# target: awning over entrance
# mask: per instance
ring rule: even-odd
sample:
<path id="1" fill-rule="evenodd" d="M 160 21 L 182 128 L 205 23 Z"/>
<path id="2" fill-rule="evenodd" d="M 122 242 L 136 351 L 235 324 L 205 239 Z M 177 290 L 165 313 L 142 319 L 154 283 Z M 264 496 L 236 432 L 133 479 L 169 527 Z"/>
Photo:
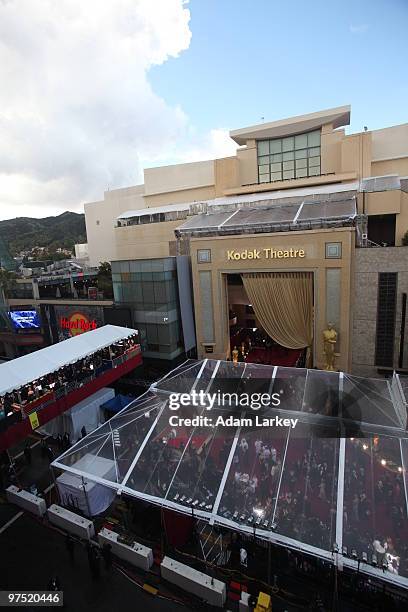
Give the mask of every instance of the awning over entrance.
<path id="1" fill-rule="evenodd" d="M 179 235 L 211 232 L 224 233 L 253 233 L 257 231 L 278 231 L 311 229 L 317 227 L 352 225 L 357 214 L 356 201 L 355 197 L 333 200 L 321 201 L 305 200 L 299 203 L 277 204 L 267 201 L 256 207 L 242 207 L 232 211 L 202 214 L 197 215 L 189 219 L 176 230 Z"/>

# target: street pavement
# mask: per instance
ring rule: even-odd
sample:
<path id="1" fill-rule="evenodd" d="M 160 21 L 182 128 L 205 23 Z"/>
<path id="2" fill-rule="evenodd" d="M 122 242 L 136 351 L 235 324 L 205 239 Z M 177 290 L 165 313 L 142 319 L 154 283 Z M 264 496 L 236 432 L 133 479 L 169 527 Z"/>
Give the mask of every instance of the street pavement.
<path id="1" fill-rule="evenodd" d="M 128 612 L 141 608 L 145 612 L 177 611 L 190 610 L 189 606 L 182 605 L 176 601 L 180 594 L 176 596 L 168 592 L 167 588 L 159 585 L 160 593 L 172 599 L 166 599 L 145 592 L 141 587 L 144 580 L 154 585 L 158 580 L 156 576 L 136 575 L 134 569 L 117 565 L 106 571 L 101 562 L 101 575 L 99 579 L 92 578 L 85 546 L 79 540 L 75 540 L 73 562 L 65 545 L 65 534 L 49 525 L 46 520 L 38 519 L 7 502 L 4 495 L 0 495 L 0 590 L 45 590 L 51 578 L 57 574 L 64 594 L 64 608 L 78 612 L 94 610 L 100 612 Z M 27 465 L 23 452 L 24 445 L 12 450 L 11 454 L 15 459 L 17 483 L 27 490 L 34 483 L 38 490 L 45 491 L 48 505 L 57 501 L 48 459 L 42 456 L 38 436 L 33 436 L 30 440 L 31 448 L 31 464 Z M 55 455 L 59 451 L 54 445 Z M 139 584 L 135 584 L 134 577 Z"/>

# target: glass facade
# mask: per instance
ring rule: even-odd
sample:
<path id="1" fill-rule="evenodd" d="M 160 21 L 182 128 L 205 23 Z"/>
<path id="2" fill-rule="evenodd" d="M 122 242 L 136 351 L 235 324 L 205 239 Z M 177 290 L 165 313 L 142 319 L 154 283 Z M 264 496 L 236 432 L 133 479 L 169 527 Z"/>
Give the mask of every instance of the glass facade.
<path id="1" fill-rule="evenodd" d="M 179 306 L 176 261 L 175 257 L 170 258 L 112 262 L 112 274 L 114 297 L 115 303 L 131 306 L 134 327 L 139 330 L 141 346 L 146 356 L 164 359 L 173 359 L 183 352 Z"/>
<path id="2" fill-rule="evenodd" d="M 320 131 L 314 131 L 305 134 L 301 134 L 284 138 L 268 140 L 257 141 L 258 172 L 258 182 L 263 183 L 321 175 L 321 153 L 320 144 L 321 138 Z"/>

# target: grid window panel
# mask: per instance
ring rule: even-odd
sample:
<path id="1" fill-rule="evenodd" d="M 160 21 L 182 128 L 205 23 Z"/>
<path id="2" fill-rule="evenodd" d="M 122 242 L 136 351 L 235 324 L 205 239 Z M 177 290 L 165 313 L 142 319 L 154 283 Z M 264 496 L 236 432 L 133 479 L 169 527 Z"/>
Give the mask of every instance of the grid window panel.
<path id="1" fill-rule="evenodd" d="M 320 131 L 314 131 L 316 132 L 312 132 L 308 133 L 308 147 L 316 146 L 320 146 Z"/>
<path id="2" fill-rule="evenodd" d="M 397 285 L 398 273 L 379 273 L 377 312 L 376 347 L 375 358 L 375 364 L 378 366 L 389 367 L 393 367 L 394 346 L 396 317 Z"/>
<path id="3" fill-rule="evenodd" d="M 269 154 L 269 141 L 265 140 L 267 141 L 258 141 L 258 156 L 265 155 Z"/>
<path id="4" fill-rule="evenodd" d="M 303 150 L 301 150 L 295 151 L 295 159 L 306 159 L 307 157 L 307 150 L 305 149 Z"/>
<path id="5" fill-rule="evenodd" d="M 320 156 L 320 147 L 309 148 L 308 153 L 309 157 L 318 156 Z"/>
<path id="6" fill-rule="evenodd" d="M 309 133 L 277 139 L 261 141 L 257 141 L 258 159 L 258 177 L 259 183 L 273 182 L 285 179 L 300 178 L 304 178 L 310 176 L 317 176 L 321 174 L 320 143 L 321 136 L 319 131 L 314 131 Z M 296 160 L 296 164 L 292 163 Z"/>
<path id="7" fill-rule="evenodd" d="M 294 149 L 294 137 L 287 137 L 289 138 L 284 138 L 282 141 L 282 150 L 283 152 L 288 151 L 293 151 Z"/>
<path id="8" fill-rule="evenodd" d="M 281 153 L 282 149 L 282 140 L 280 139 L 276 140 L 274 140 L 268 141 L 270 146 L 270 153 Z"/>
<path id="9" fill-rule="evenodd" d="M 308 176 L 308 172 L 306 167 L 304 168 L 302 168 L 296 169 L 296 178 L 303 178 Z"/>
<path id="10" fill-rule="evenodd" d="M 320 156 L 316 156 L 314 157 L 310 157 L 309 160 L 309 167 L 312 167 L 320 165 Z"/>
<path id="11" fill-rule="evenodd" d="M 302 149 L 307 148 L 307 135 L 305 134 L 301 135 L 299 135 L 295 137 L 295 149 Z"/>

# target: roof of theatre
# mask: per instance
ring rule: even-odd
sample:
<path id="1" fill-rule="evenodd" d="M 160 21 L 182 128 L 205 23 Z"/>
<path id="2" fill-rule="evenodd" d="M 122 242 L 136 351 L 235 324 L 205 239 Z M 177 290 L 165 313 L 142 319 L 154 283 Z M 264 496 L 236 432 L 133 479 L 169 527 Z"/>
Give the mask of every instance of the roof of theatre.
<path id="1" fill-rule="evenodd" d="M 366 379 L 342 373 L 231 362 L 205 359 L 200 361 L 189 360 L 150 387 L 147 392 L 58 458 L 52 466 L 139 499 L 249 534 L 256 528 L 257 537 L 311 553 L 329 560 L 333 560 L 333 543 L 346 545 L 351 536 L 343 523 L 343 509 L 351 504 L 345 484 L 346 475 L 362 467 L 377 481 L 383 473 L 403 479 L 405 493 L 404 518 L 398 525 L 408 534 L 407 467 L 408 457 L 407 402 L 404 393 L 405 383 L 396 374 L 390 379 Z M 277 477 L 269 482 L 270 491 L 255 500 L 248 492 L 236 495 L 237 486 L 247 487 L 246 477 L 252 482 L 261 478 L 254 449 L 259 441 L 277 452 L 279 469 Z M 313 462 L 329 471 L 331 487 L 324 504 L 315 500 L 311 507 L 306 506 L 309 468 Z M 285 518 L 287 495 L 296 465 L 303 460 L 309 464 L 300 486 L 305 501 L 298 509 L 297 520 L 288 522 Z M 262 393 L 277 394 L 281 403 L 274 407 L 250 407 L 244 396 Z M 372 542 L 381 531 L 384 511 L 392 522 L 392 500 L 385 500 L 386 508 L 377 509 L 377 525 L 369 535 Z M 103 457 L 114 462 L 116 468 L 109 477 L 98 477 L 96 457 Z M 215 398 L 211 411 L 195 402 L 193 392 Z M 186 404 L 176 411 L 170 406 L 176 392 L 189 394 Z M 248 450 L 247 475 L 238 466 L 238 453 L 243 444 Z M 385 579 L 408 585 L 408 575 L 401 570 L 402 576 L 384 575 Z M 287 422 L 277 427 L 279 418 L 298 419 L 295 428 Z M 87 471 L 81 469 L 80 461 L 87 456 Z M 197 419 L 185 423 L 178 418 Z M 378 500 L 373 498 L 374 512 Z M 353 520 L 349 506 L 349 522 Z M 366 569 L 375 574 L 376 568 Z"/>
<path id="2" fill-rule="evenodd" d="M 239 208 L 232 212 L 219 212 L 212 214 L 199 214 L 189 219 L 175 231 L 180 235 L 187 234 L 200 234 L 213 233 L 224 234 L 240 232 L 279 231 L 313 229 L 317 227 L 325 227 L 353 225 L 357 214 L 356 197 L 349 197 L 336 200 L 314 201 L 303 200 L 299 203 L 277 204 L 270 202 L 264 202 L 262 207 Z"/>
<path id="3" fill-rule="evenodd" d="M 141 218 L 148 217 L 152 218 L 159 214 L 165 215 L 165 220 L 188 219 L 177 231 L 188 232 L 190 222 L 199 224 L 204 216 L 232 213 L 242 208 L 263 209 L 288 206 L 292 204 L 300 206 L 303 202 L 321 204 L 342 200 L 346 201 L 355 198 L 358 192 L 380 192 L 394 190 L 407 190 L 408 177 L 400 177 L 396 175 L 381 176 L 364 178 L 360 181 L 306 187 L 218 197 L 212 199 L 165 205 L 125 211 L 116 218 L 119 225 L 130 223 L 132 219 L 136 221 Z M 196 219 L 189 219 L 194 214 Z M 311 218 L 316 219 L 316 214 Z M 327 219 L 327 214 L 322 217 Z"/>
<path id="4" fill-rule="evenodd" d="M 124 339 L 137 332 L 132 329 L 111 325 L 104 326 L 75 336 L 66 340 L 4 363 L 0 363 L 0 396 L 10 391 L 19 388 L 50 373 L 54 372 L 65 365 L 72 363 L 114 343 Z"/>

